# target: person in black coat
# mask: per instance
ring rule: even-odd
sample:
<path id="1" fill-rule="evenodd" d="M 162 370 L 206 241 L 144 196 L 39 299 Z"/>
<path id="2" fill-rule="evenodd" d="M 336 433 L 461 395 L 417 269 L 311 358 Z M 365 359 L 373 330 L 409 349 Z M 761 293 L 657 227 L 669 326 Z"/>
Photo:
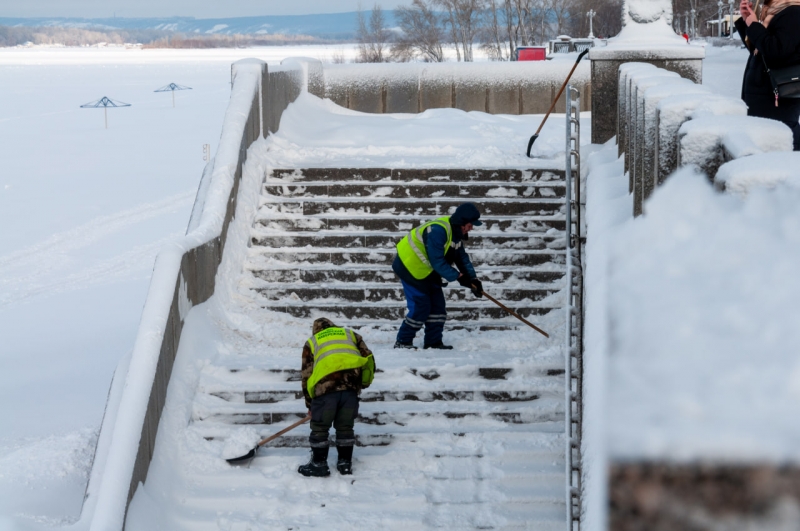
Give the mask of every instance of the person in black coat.
<path id="1" fill-rule="evenodd" d="M 759 21 L 748 0 L 741 0 L 740 8 L 741 16 L 734 24 L 745 44 L 751 52 L 745 70 L 742 89 L 742 98 L 748 107 L 748 115 L 778 120 L 784 123 L 792 129 L 794 136 L 794 151 L 800 151 L 800 99 L 786 98 L 777 99 L 768 73 L 764 65 L 764 60 L 771 70 L 800 65 L 800 0 L 766 0 Z"/>

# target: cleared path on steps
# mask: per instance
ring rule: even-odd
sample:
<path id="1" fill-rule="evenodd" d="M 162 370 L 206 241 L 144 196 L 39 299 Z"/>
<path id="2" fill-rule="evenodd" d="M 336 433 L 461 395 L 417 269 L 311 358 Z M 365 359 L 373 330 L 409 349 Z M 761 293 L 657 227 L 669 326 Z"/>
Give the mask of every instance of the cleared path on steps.
<path id="1" fill-rule="evenodd" d="M 238 309 L 215 307 L 214 301 L 193 309 L 186 325 L 150 475 L 131 507 L 131 529 L 166 523 L 170 529 L 210 530 L 301 529 L 566 529 L 564 410 L 564 176 L 558 170 L 288 170 L 267 171 L 240 275 Z M 230 467 L 222 458 L 244 452 L 255 442 L 306 415 L 299 382 L 300 354 L 313 318 L 322 316 L 358 330 L 374 352 L 379 370 L 373 385 L 362 393 L 352 476 L 301 478 L 295 470 L 308 459 L 306 425 L 262 449 L 248 467 Z M 445 341 L 454 345 L 453 351 L 391 349 L 406 304 L 390 266 L 396 241 L 419 222 L 448 214 L 464 201 L 476 202 L 486 225 L 472 232 L 467 247 L 486 290 L 550 332 L 548 341 L 484 299 L 478 300 L 459 286 L 444 289 L 449 303 Z M 231 314 L 243 316 L 237 325 Z"/>

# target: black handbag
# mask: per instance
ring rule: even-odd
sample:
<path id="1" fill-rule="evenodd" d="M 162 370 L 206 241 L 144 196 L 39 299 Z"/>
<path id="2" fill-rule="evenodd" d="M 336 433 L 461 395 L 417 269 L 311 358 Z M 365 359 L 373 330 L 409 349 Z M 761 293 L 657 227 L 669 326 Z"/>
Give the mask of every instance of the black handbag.
<path id="1" fill-rule="evenodd" d="M 779 98 L 800 98 L 800 65 L 796 65 L 779 69 L 770 69 L 767 65 L 762 52 L 761 58 L 771 82 L 775 96 L 775 106 L 778 107 L 778 102 Z"/>

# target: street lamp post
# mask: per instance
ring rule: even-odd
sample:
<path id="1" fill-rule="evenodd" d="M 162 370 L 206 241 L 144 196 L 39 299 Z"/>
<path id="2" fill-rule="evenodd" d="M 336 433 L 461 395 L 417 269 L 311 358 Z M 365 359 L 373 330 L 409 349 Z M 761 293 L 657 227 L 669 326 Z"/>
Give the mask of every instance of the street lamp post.
<path id="1" fill-rule="evenodd" d="M 688 36 L 689 34 L 689 15 L 688 11 L 684 13 L 684 31 Z"/>
<path id="2" fill-rule="evenodd" d="M 590 31 L 589 32 L 588 38 L 590 39 L 594 39 L 593 30 L 593 18 L 596 14 L 597 13 L 592 10 L 591 8 L 587 14 L 588 19 L 589 18 Z"/>
<path id="3" fill-rule="evenodd" d="M 695 17 L 696 15 L 696 11 L 693 7 L 690 11 L 691 15 L 691 36 L 692 38 L 696 38 L 696 22 Z"/>
<path id="4" fill-rule="evenodd" d="M 718 4 L 718 37 L 722 38 L 722 9 L 724 4 L 723 4 L 722 0 L 719 0 L 717 6 Z"/>
<path id="5" fill-rule="evenodd" d="M 729 38 L 733 40 L 733 34 L 734 34 L 733 30 L 734 2 L 734 0 L 728 0 L 729 8 L 729 22 L 728 26 L 729 32 Z"/>

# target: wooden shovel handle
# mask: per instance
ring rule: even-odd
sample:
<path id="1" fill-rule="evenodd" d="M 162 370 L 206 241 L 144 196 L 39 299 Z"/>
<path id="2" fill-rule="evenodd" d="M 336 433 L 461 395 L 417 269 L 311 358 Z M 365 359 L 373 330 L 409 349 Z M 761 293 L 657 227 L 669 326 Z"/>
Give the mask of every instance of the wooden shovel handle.
<path id="1" fill-rule="evenodd" d="M 260 447 L 273 440 L 288 432 L 301 425 L 307 422 L 312 418 L 310 414 L 304 418 L 300 420 L 278 432 L 260 441 L 256 446 Z"/>
<path id="2" fill-rule="evenodd" d="M 509 308 L 504 305 L 484 291 L 482 291 L 482 295 L 487 297 L 490 300 L 507 312 L 546 337 L 550 338 L 549 335 L 544 331 L 531 323 Z"/>

